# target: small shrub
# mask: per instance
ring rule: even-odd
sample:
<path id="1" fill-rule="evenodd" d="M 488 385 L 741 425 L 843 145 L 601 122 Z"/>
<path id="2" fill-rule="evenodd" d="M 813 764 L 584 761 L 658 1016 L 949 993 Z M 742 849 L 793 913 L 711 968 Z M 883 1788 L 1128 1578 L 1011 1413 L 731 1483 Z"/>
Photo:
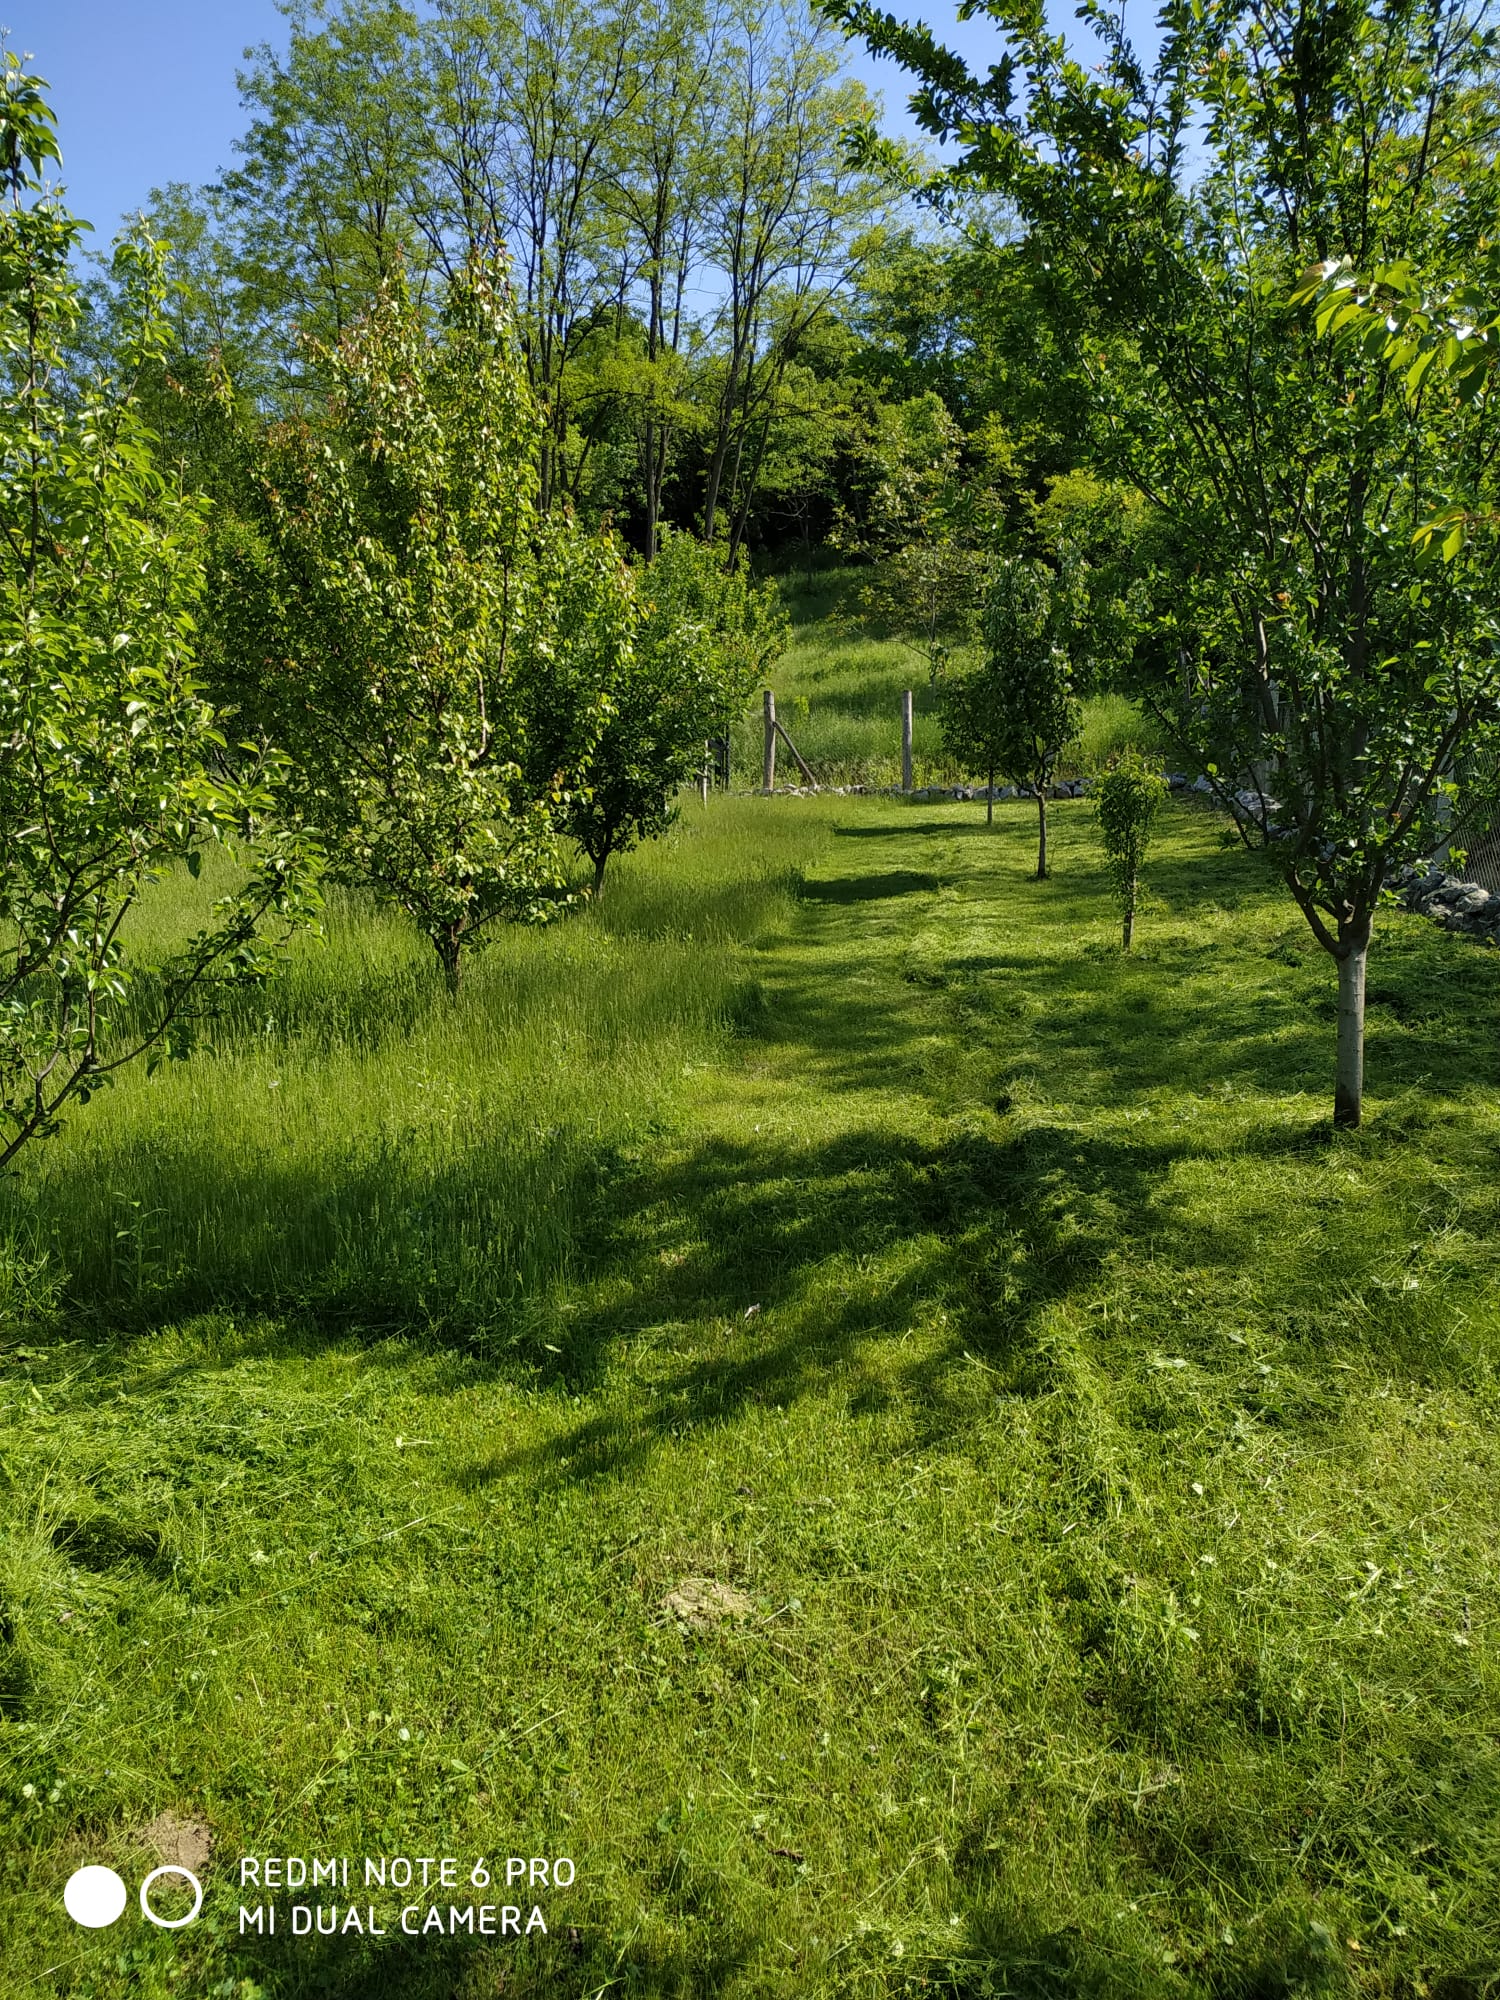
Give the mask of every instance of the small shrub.
<path id="1" fill-rule="evenodd" d="M 1138 756 L 1130 752 L 1097 781 L 1093 795 L 1095 814 L 1123 921 L 1123 950 L 1131 949 L 1141 870 L 1149 844 L 1153 824 L 1168 791 L 1163 778 L 1148 768 Z"/>

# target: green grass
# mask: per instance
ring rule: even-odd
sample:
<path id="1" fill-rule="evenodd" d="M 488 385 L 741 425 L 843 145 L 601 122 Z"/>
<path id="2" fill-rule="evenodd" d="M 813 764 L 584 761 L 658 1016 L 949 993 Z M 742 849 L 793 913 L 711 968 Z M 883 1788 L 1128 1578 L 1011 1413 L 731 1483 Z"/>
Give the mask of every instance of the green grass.
<path id="1" fill-rule="evenodd" d="M 79 1996 L 720 1996 L 921 1995 L 1263 2000 L 1289 1993 L 1465 2000 L 1500 1990 L 1496 1357 L 1500 1341 L 1500 958 L 1393 913 L 1372 957 L 1368 1126 L 1330 1134 L 1333 980 L 1287 900 L 1191 806 L 1168 809 L 1132 960 L 1121 959 L 1085 805 L 1054 809 L 1055 878 L 1032 884 L 1033 814 L 870 800 L 719 800 L 621 869 L 599 911 L 497 944 L 456 1010 L 401 925 L 355 904 L 204 1051 L 90 1104 L 7 1191 L 14 1250 L 4 1408 L 2 1991 Z M 545 1940 L 238 1938 L 240 1854 L 572 1855 L 577 1885 L 545 1896 Z M 208 1821 L 218 1840 L 203 1920 L 182 1932 L 74 1930 L 58 1902 L 71 1868 L 110 1859 L 139 1881 L 146 1824 L 165 1811 Z M 663 1601 L 688 1576 L 740 1591 L 750 1609 L 703 1632 L 682 1629 Z"/>
<path id="2" fill-rule="evenodd" d="M 959 766 L 943 747 L 937 691 L 931 684 L 926 659 L 910 645 L 893 638 L 872 637 L 858 613 L 859 590 L 868 572 L 854 568 L 823 571 L 810 589 L 799 576 L 782 585 L 794 620 L 793 643 L 770 677 L 781 721 L 822 785 L 898 786 L 901 778 L 901 702 L 904 689 L 913 692 L 913 781 L 915 786 L 985 780 L 985 774 Z M 1098 770 L 1118 751 L 1135 745 L 1148 752 L 1158 751 L 1157 736 L 1133 704 L 1117 694 L 1087 700 L 1082 736 L 1062 766 L 1061 775 L 1072 777 Z M 759 788 L 763 770 L 763 724 L 758 708 L 748 712 L 731 734 L 732 781 L 737 789 Z M 783 745 L 778 750 L 778 783 L 804 782 Z M 960 671 L 969 657 L 959 649 L 952 670 Z"/>

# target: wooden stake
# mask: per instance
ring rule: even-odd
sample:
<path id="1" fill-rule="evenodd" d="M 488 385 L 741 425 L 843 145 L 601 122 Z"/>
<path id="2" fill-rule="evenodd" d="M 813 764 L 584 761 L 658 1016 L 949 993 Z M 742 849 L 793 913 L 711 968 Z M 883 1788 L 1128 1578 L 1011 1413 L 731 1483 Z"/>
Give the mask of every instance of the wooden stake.
<path id="1" fill-rule="evenodd" d="M 906 690 L 902 697 L 902 791 L 910 794 L 913 784 L 912 761 L 913 726 L 913 696 L 911 690 Z"/>
<path id="2" fill-rule="evenodd" d="M 817 789 L 817 782 L 814 775 L 796 747 L 785 727 L 778 718 L 775 725 L 776 732 L 787 749 L 793 757 L 808 783 L 813 789 Z"/>
<path id="3" fill-rule="evenodd" d="M 765 733 L 763 776 L 763 791 L 768 794 L 774 791 L 775 782 L 777 721 L 774 692 L 768 689 L 764 692 L 764 711 Z"/>

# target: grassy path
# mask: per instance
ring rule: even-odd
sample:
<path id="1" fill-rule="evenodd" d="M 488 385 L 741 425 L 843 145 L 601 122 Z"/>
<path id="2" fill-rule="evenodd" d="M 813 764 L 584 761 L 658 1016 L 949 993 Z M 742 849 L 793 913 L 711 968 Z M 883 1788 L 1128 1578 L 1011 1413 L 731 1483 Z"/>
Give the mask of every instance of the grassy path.
<path id="1" fill-rule="evenodd" d="M 401 943 L 355 912 L 328 962 L 298 972 L 274 1027 L 249 1021 L 178 1076 L 131 1085 L 65 1139 L 27 1196 L 75 1283 L 60 1321 L 7 1352 L 4 1711 L 8 1993 L 296 1995 L 1200 1995 L 1488 1993 L 1500 1964 L 1495 1375 L 1500 1267 L 1495 959 L 1394 916 L 1372 969 L 1370 1128 L 1327 1143 L 1331 983 L 1288 907 L 1198 812 L 1173 811 L 1135 961 L 1122 964 L 1081 806 L 1057 811 L 1055 880 L 1029 883 L 1030 819 L 871 800 L 725 804 L 625 870 L 604 912 L 546 937 L 507 941 L 455 1019 Z M 241 1854 L 572 1857 L 576 1884 L 538 1892 L 545 1937 L 239 1938 Z M 162 1813 L 215 1834 L 206 1916 L 184 1932 L 78 1932 L 56 1904 L 80 1860 L 115 1860 L 131 1881 L 177 1837 Z M 152 1212 L 120 1253 L 111 1226 Z"/>

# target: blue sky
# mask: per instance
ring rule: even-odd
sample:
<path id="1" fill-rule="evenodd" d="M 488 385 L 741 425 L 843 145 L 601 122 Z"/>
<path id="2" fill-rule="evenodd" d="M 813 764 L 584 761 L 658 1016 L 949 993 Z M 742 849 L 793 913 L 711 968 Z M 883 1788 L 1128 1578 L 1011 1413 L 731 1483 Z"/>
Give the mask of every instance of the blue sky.
<path id="1" fill-rule="evenodd" d="M 122 217 L 141 207 L 153 187 L 175 180 L 201 184 L 233 161 L 233 143 L 245 124 L 234 80 L 246 46 L 266 41 L 284 46 L 286 24 L 270 0 L 40 0 L 0 0 L 0 23 L 9 27 L 9 47 L 32 53 L 37 71 L 49 81 L 58 123 L 69 206 L 96 227 L 89 247 L 104 249 Z M 854 51 L 853 68 L 884 100 L 892 129 L 909 129 L 902 108 L 912 86 L 891 63 L 873 61 L 860 47 Z M 975 60 L 993 41 L 984 22 L 958 26 L 951 0 L 948 5 L 910 9 L 946 31 L 946 38 Z"/>
<path id="2" fill-rule="evenodd" d="M 285 23 L 270 0 L 43 0 L 0 0 L 0 21 L 9 29 L 9 48 L 32 53 L 35 68 L 51 85 L 70 207 L 96 226 L 91 248 L 104 248 L 122 216 L 142 206 L 151 188 L 172 180 L 202 182 L 232 161 L 232 143 L 243 126 L 234 76 L 246 44 L 284 40 Z"/>

